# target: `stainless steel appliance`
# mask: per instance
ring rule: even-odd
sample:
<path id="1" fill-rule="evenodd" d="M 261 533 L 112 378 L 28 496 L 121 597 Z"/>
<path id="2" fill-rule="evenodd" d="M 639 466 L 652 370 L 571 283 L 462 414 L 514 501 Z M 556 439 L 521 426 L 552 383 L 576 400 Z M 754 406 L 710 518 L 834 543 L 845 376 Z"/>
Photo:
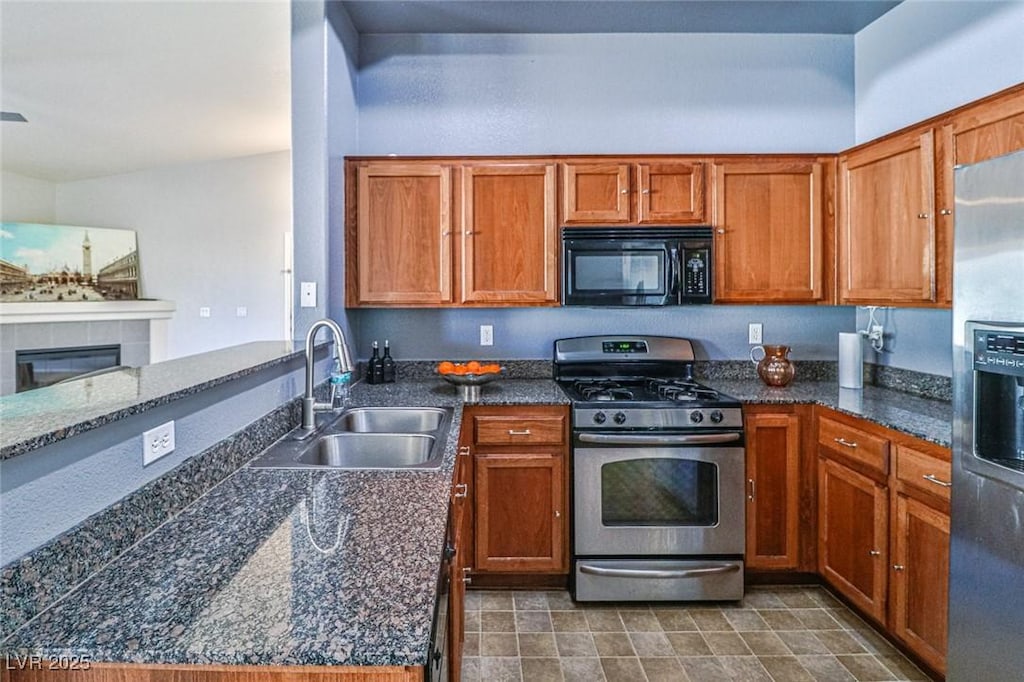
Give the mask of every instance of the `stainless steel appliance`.
<path id="1" fill-rule="evenodd" d="M 954 368 L 953 481 L 951 505 L 951 529 L 948 680 L 1019 680 L 1024 678 L 1024 647 L 1020 646 L 1024 625 L 1024 151 L 955 170 L 956 204 L 953 325 Z"/>
<path id="2" fill-rule="evenodd" d="M 710 227 L 636 228 L 587 228 L 565 227 L 562 233 L 562 254 L 563 274 L 562 305 L 605 306 L 658 306 L 711 303 L 713 275 L 712 231 Z"/>
<path id="3" fill-rule="evenodd" d="M 572 592 L 577 601 L 672 600 L 734 600 L 743 597 L 744 507 L 744 446 L 740 403 L 692 380 L 693 346 L 687 339 L 653 336 L 592 336 L 557 340 L 554 349 L 554 375 L 572 400 L 573 531 Z"/>

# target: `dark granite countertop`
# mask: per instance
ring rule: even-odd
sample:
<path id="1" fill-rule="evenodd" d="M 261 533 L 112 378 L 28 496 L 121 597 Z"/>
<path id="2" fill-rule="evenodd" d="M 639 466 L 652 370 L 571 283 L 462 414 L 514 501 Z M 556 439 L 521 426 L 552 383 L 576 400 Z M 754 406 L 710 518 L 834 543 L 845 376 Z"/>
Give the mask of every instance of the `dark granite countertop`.
<path id="1" fill-rule="evenodd" d="M 812 403 L 832 408 L 949 448 L 952 440 L 952 405 L 948 402 L 921 398 L 890 389 L 868 386 L 862 389 L 840 389 L 836 381 L 796 381 L 786 388 L 771 388 L 756 380 L 731 380 L 718 379 L 705 381 L 709 385 L 746 403 L 763 404 L 783 404 Z"/>
<path id="2" fill-rule="evenodd" d="M 132 414 L 136 414 L 301 356 L 304 351 L 291 342 L 268 341 L 250 343 L 135 368 L 125 368 L 88 378 L 84 378 L 0 398 L 0 459 L 8 459 L 78 434 L 94 429 Z M 318 344 L 318 354 L 325 351 L 327 344 Z"/>
<path id="3" fill-rule="evenodd" d="M 51 656 L 88 655 L 95 661 L 150 663 L 318 665 L 425 665 L 462 409 L 454 388 L 439 380 L 370 386 L 360 383 L 352 387 L 348 405 L 426 405 L 455 407 L 441 470 L 411 472 L 262 470 L 242 468 L 4 641 L 3 651 Z M 569 402 L 552 380 L 499 381 L 484 387 L 481 404 L 565 404 Z"/>

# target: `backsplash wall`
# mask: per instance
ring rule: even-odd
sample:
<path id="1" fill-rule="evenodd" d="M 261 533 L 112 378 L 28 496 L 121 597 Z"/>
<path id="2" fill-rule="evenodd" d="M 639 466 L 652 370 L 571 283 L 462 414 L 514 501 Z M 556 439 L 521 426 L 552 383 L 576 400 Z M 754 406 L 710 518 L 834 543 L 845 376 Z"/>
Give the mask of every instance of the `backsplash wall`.
<path id="1" fill-rule="evenodd" d="M 362 359 L 370 356 L 370 342 L 389 340 L 395 357 L 401 360 L 463 358 L 546 359 L 551 357 L 553 341 L 558 338 L 596 334 L 651 334 L 686 337 L 695 340 L 698 360 L 747 359 L 751 346 L 747 343 L 749 322 L 763 323 L 763 338 L 766 343 L 791 345 L 793 360 L 836 360 L 839 331 L 854 331 L 855 309 L 851 307 L 769 306 L 696 306 L 668 308 L 515 308 L 493 309 L 365 309 L 348 311 L 357 338 L 353 353 Z M 494 325 L 494 346 L 479 346 L 479 326 L 483 324 Z"/>

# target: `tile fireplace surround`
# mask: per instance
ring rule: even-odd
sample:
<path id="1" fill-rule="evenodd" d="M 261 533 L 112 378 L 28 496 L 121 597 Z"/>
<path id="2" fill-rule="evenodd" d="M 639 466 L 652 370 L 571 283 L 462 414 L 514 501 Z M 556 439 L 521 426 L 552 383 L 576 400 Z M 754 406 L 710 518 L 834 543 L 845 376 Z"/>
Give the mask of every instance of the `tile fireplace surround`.
<path id="1" fill-rule="evenodd" d="M 173 302 L 148 300 L 83 303 L 55 303 L 49 304 L 7 303 L 0 306 L 0 395 L 14 394 L 16 382 L 15 355 L 18 350 L 42 350 L 103 345 L 121 345 L 121 364 L 129 366 L 141 366 L 164 359 L 166 344 L 166 322 L 174 312 Z"/>

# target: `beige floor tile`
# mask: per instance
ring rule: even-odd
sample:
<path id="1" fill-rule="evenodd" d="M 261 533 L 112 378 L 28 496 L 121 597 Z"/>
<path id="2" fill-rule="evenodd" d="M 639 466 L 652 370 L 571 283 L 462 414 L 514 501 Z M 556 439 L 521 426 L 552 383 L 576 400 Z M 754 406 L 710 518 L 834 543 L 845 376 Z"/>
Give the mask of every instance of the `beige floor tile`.
<path id="1" fill-rule="evenodd" d="M 546 600 L 548 604 L 548 608 L 553 611 L 575 610 L 581 607 L 573 600 L 567 591 L 550 591 L 545 593 Z"/>
<path id="2" fill-rule="evenodd" d="M 702 634 L 698 632 L 671 632 L 665 634 L 677 656 L 711 656 L 712 652 Z"/>
<path id="3" fill-rule="evenodd" d="M 661 629 L 667 632 L 690 632 L 697 631 L 698 628 L 692 617 L 686 609 L 654 609 L 653 612 L 661 627 Z"/>
<path id="4" fill-rule="evenodd" d="M 513 601 L 515 610 L 544 611 L 549 610 L 547 598 L 545 593 L 540 591 L 534 592 L 520 592 L 513 592 Z"/>
<path id="5" fill-rule="evenodd" d="M 745 595 L 742 601 L 744 608 L 767 609 L 777 609 L 786 608 L 785 603 L 777 596 L 775 592 L 765 588 L 750 588 Z"/>
<path id="6" fill-rule="evenodd" d="M 553 633 L 521 633 L 518 634 L 520 655 L 524 657 L 558 657 L 558 652 Z"/>
<path id="7" fill-rule="evenodd" d="M 895 678 L 899 680 L 909 680 L 914 682 L 927 681 L 929 678 L 914 664 L 902 655 L 897 654 L 893 655 L 880 655 L 876 657 L 893 673 Z"/>
<path id="8" fill-rule="evenodd" d="M 833 655 L 811 655 L 807 656 L 797 656 L 798 660 L 817 682 L 855 682 L 855 679 L 843 665 Z"/>
<path id="9" fill-rule="evenodd" d="M 732 631 L 733 627 L 726 618 L 721 609 L 696 609 L 689 612 L 700 631 Z"/>
<path id="10" fill-rule="evenodd" d="M 671 656 L 675 653 L 672 645 L 665 633 L 659 632 L 631 632 L 629 636 L 634 648 L 639 656 L 646 657 Z"/>
<path id="11" fill-rule="evenodd" d="M 784 656 L 791 653 L 789 649 L 776 633 L 772 631 L 741 632 L 740 634 L 744 641 L 753 654 L 760 656 Z"/>
<path id="12" fill-rule="evenodd" d="M 590 633 L 555 633 L 555 638 L 559 656 L 564 657 L 597 657 L 597 651 L 595 647 L 593 638 Z"/>
<path id="13" fill-rule="evenodd" d="M 772 677 L 775 682 L 814 682 L 814 678 L 800 663 L 795 656 L 760 656 L 759 659 L 762 665 Z"/>
<path id="14" fill-rule="evenodd" d="M 554 631 L 569 632 L 589 632 L 589 627 L 583 611 L 551 611 L 551 617 Z"/>
<path id="15" fill-rule="evenodd" d="M 476 632 L 467 632 L 465 635 L 463 647 L 463 656 L 472 657 L 480 656 L 480 634 Z"/>
<path id="16" fill-rule="evenodd" d="M 739 633 L 731 632 L 707 632 L 703 635 L 715 656 L 728 656 L 732 655 L 737 656 L 749 656 L 753 655 L 751 651 Z"/>
<path id="17" fill-rule="evenodd" d="M 464 606 L 467 611 L 479 610 L 480 608 L 482 592 L 474 590 L 468 590 L 465 595 Z"/>
<path id="18" fill-rule="evenodd" d="M 564 679 L 559 658 L 555 657 L 547 657 L 541 658 L 525 657 L 521 659 L 522 673 L 524 682 L 562 682 Z"/>
<path id="19" fill-rule="evenodd" d="M 552 620 L 549 611 L 517 611 L 515 614 L 515 627 L 518 632 L 548 632 L 552 631 Z"/>
<path id="20" fill-rule="evenodd" d="M 769 626 L 772 630 L 805 630 L 806 628 L 802 622 L 788 609 L 770 609 L 757 611 L 762 618 Z"/>
<path id="21" fill-rule="evenodd" d="M 683 670 L 676 657 L 655 657 L 653 658 L 640 658 L 640 663 L 647 678 L 648 682 L 689 682 L 689 678 Z"/>
<path id="22" fill-rule="evenodd" d="M 480 611 L 480 632 L 516 632 L 514 611 Z"/>
<path id="23" fill-rule="evenodd" d="M 625 630 L 624 626 L 617 610 L 586 610 L 585 615 L 591 632 L 621 631 Z"/>
<path id="24" fill-rule="evenodd" d="M 822 630 L 843 629 L 842 624 L 834 618 L 831 615 L 825 608 L 812 608 L 808 609 L 794 609 L 790 611 L 808 630 Z"/>
<path id="25" fill-rule="evenodd" d="M 638 658 L 632 657 L 625 657 L 621 658 L 600 658 L 606 681 L 609 682 L 635 682 L 644 678 L 644 674 L 643 669 Z"/>
<path id="26" fill-rule="evenodd" d="M 590 658 L 578 657 L 580 658 L 561 658 L 560 661 L 564 678 L 566 682 L 604 682 L 605 678 L 600 659 L 596 657 Z"/>
<path id="27" fill-rule="evenodd" d="M 632 657 L 637 655 L 628 634 L 615 632 L 607 632 L 605 633 L 593 633 L 593 640 L 599 656 L 604 657 Z"/>
<path id="28" fill-rule="evenodd" d="M 480 659 L 477 657 L 466 657 L 462 658 L 461 677 L 462 682 L 482 682 L 480 676 Z"/>
<path id="29" fill-rule="evenodd" d="M 480 632 L 481 615 L 481 611 L 466 611 L 465 616 L 464 627 L 467 632 Z"/>
<path id="30" fill-rule="evenodd" d="M 814 631 L 814 635 L 825 644 L 830 653 L 838 655 L 841 654 L 858 654 L 869 653 L 865 648 L 850 632 L 842 630 L 825 630 L 821 631 Z"/>
<path id="31" fill-rule="evenodd" d="M 825 655 L 830 653 L 826 645 L 811 632 L 807 631 L 778 631 L 777 633 L 780 638 L 793 653 L 798 656 L 805 655 Z"/>
<path id="32" fill-rule="evenodd" d="M 897 677 L 880 661 L 873 654 L 863 654 L 859 655 L 838 655 L 837 659 L 859 682 L 877 682 L 893 680 Z"/>
<path id="33" fill-rule="evenodd" d="M 849 632 L 856 641 L 862 645 L 869 652 L 877 655 L 892 656 L 901 656 L 891 643 L 878 633 L 872 630 L 854 630 Z"/>
<path id="34" fill-rule="evenodd" d="M 820 605 L 804 588 L 784 588 L 778 590 L 777 595 L 780 600 L 789 608 L 814 608 Z"/>
<path id="35" fill-rule="evenodd" d="M 718 658 L 730 679 L 736 682 L 773 682 L 771 677 L 755 656 L 723 656 Z"/>
<path id="36" fill-rule="evenodd" d="M 632 632 L 659 632 L 663 629 L 657 618 L 652 611 L 648 610 L 642 611 L 636 611 L 620 610 L 619 614 L 626 630 Z"/>
<path id="37" fill-rule="evenodd" d="M 514 657 L 519 655 L 518 646 L 518 640 L 515 633 L 481 633 L 480 640 L 480 653 L 481 657 Z"/>
<path id="38" fill-rule="evenodd" d="M 691 681 L 710 682 L 730 679 L 728 674 L 717 657 L 710 656 L 692 657 L 678 657 L 679 663 Z"/>
<path id="39" fill-rule="evenodd" d="M 512 594 L 508 592 L 485 591 L 480 593 L 480 609 L 490 611 L 513 611 L 513 603 Z"/>
<path id="40" fill-rule="evenodd" d="M 736 631 L 752 631 L 767 630 L 771 628 L 768 624 L 756 610 L 752 609 L 735 609 L 722 611 L 726 618 Z"/>
<path id="41" fill-rule="evenodd" d="M 484 682 L 523 682 L 520 659 L 516 657 L 491 657 L 485 656 L 480 658 L 480 679 Z"/>

